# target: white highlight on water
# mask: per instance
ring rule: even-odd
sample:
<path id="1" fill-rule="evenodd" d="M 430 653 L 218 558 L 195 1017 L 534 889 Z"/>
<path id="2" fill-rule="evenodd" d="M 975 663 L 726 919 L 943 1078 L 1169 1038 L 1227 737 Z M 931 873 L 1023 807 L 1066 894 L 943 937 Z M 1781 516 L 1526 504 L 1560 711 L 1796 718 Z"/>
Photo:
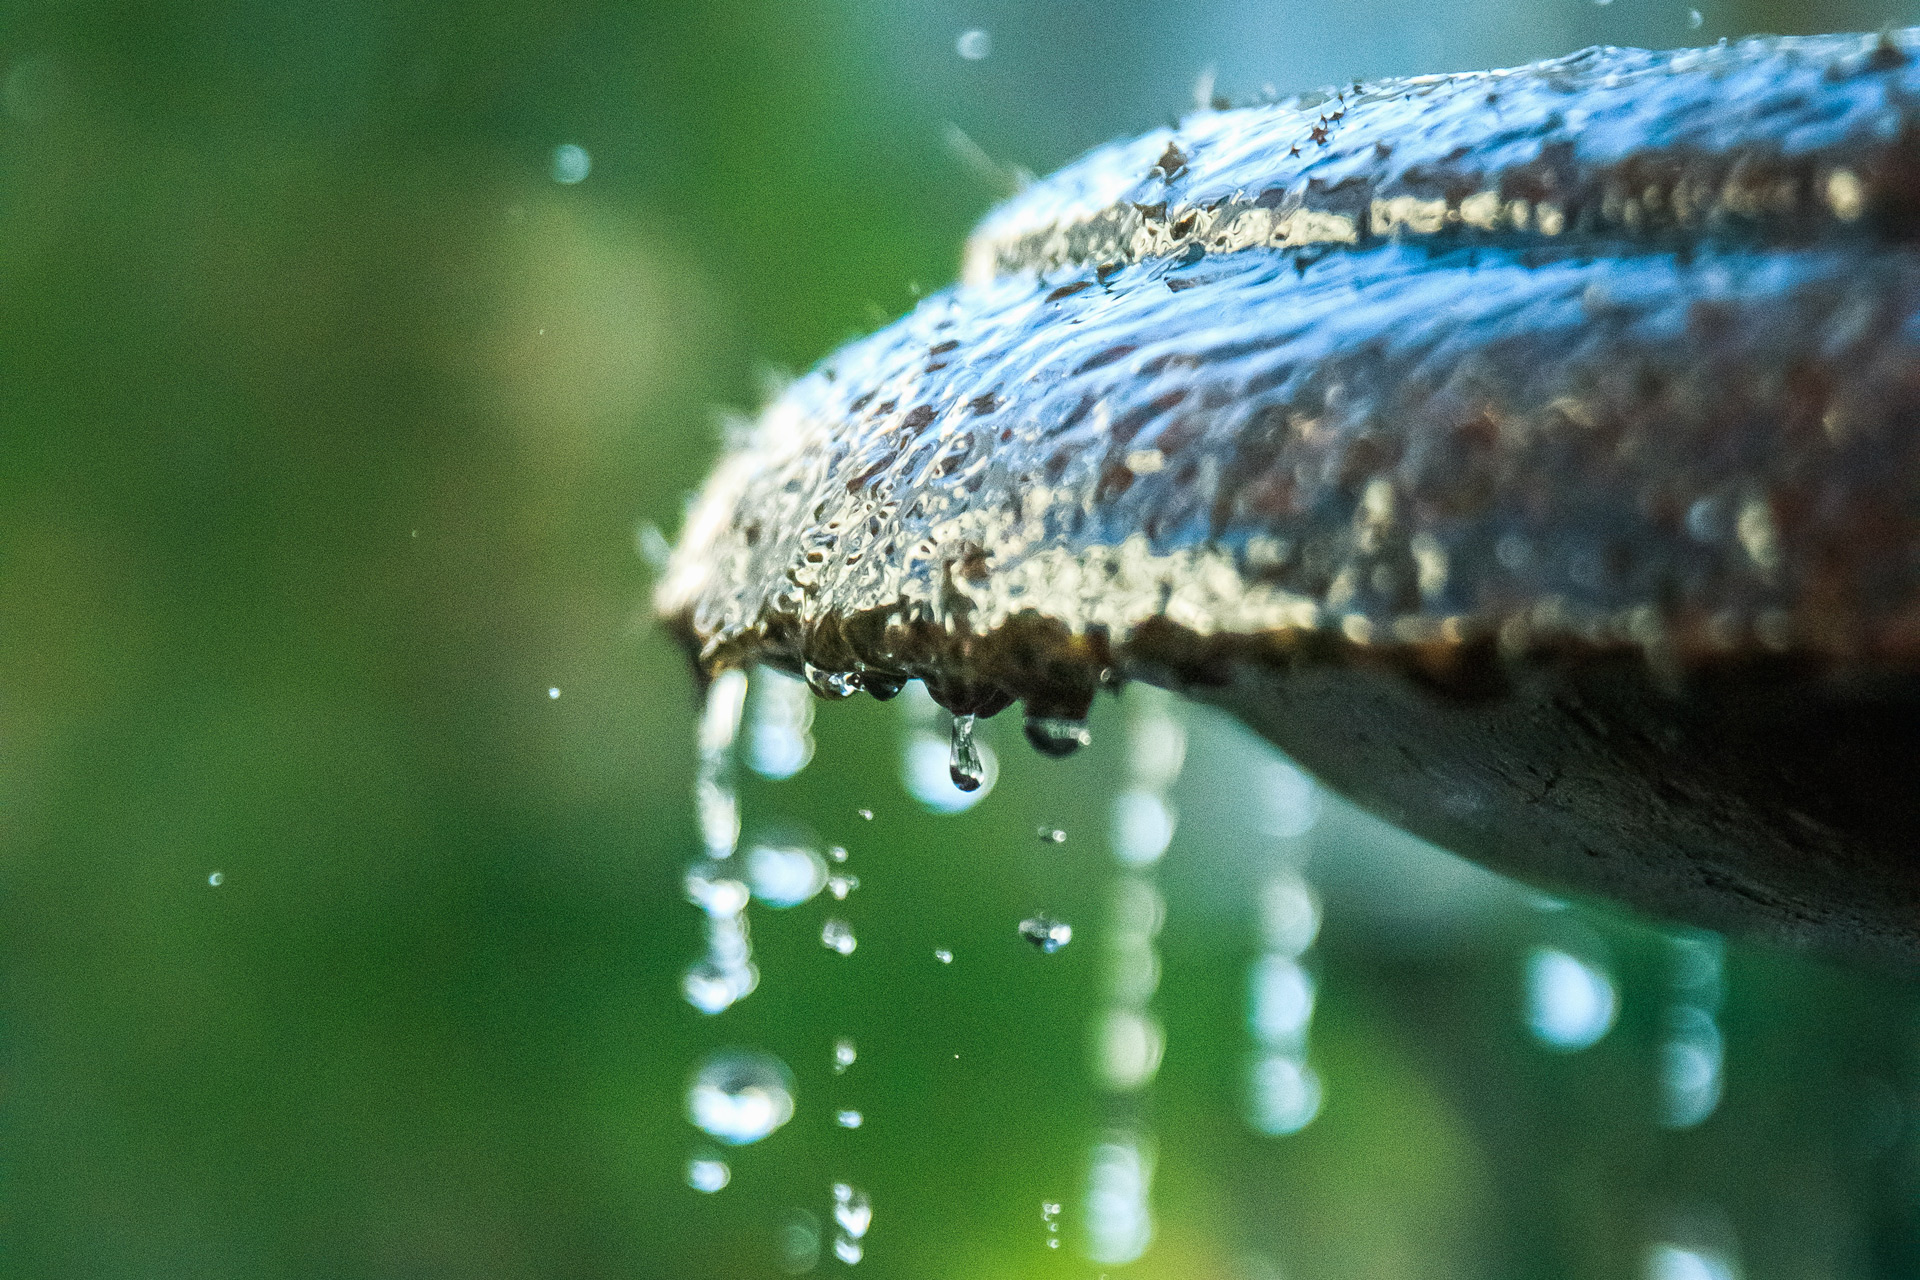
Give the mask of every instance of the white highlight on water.
<path id="1" fill-rule="evenodd" d="M 694 1158 L 688 1162 L 686 1177 L 687 1183 L 692 1189 L 707 1194 L 715 1193 L 725 1188 L 730 1181 L 731 1175 L 730 1167 L 722 1160 L 710 1158 Z"/>
<path id="2" fill-rule="evenodd" d="M 555 182 L 564 185 L 575 185 L 585 180 L 589 175 L 592 163 L 589 153 L 577 144 L 568 143 L 557 146 L 552 152 L 550 160 L 550 175 Z"/>
<path id="3" fill-rule="evenodd" d="M 1539 1041 L 1557 1050 L 1576 1051 L 1597 1043 L 1613 1025 L 1617 1010 L 1617 996 L 1611 979 L 1604 969 L 1558 949 L 1544 947 L 1533 950 L 1527 962 L 1526 989 L 1528 1027 Z"/>

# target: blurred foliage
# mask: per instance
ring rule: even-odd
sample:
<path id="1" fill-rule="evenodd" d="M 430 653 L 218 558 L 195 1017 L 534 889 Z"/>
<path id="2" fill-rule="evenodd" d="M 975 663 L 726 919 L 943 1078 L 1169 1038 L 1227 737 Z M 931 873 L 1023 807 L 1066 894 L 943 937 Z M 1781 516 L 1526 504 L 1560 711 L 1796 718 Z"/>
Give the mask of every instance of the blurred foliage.
<path id="1" fill-rule="evenodd" d="M 772 1273 L 782 1218 L 853 1166 L 878 1205 L 869 1276 L 1097 1275 L 1074 1251 L 1041 1252 L 1037 1204 L 1078 1197 L 1088 1135 L 1109 1122 L 1084 1067 L 1099 951 L 1082 943 L 1038 968 L 1009 925 L 1035 903 L 1095 922 L 1109 872 L 1097 837 L 1040 848 L 1034 823 L 1098 833 L 1117 749 L 1042 767 L 1001 733 L 1006 776 L 988 805 L 950 820 L 914 812 L 897 784 L 893 713 L 862 702 L 821 715 L 821 760 L 794 782 L 750 789 L 748 815 L 785 814 L 857 849 L 862 950 L 844 963 L 819 948 L 817 915 L 756 916 L 764 987 L 722 1020 L 702 1020 L 676 994 L 700 933 L 678 883 L 691 849 L 691 680 L 648 618 L 638 524 L 667 527 L 717 451 L 719 412 L 752 409 L 772 371 L 799 369 L 950 279 L 965 230 L 1000 192 L 950 144 L 954 124 L 1001 162 L 1045 171 L 1086 146 L 1177 113 L 1208 62 L 1226 92 L 1545 57 L 1595 40 L 1654 43 L 1913 20 L 1912 7 L 1712 8 L 1697 32 L 1667 3 L 1370 4 L 906 2 L 160 3 L 17 0 L 0 11 L 0 1160 L 0 1270 L 29 1277 L 745 1277 Z M 1257 1138 L 1238 1123 L 1249 869 L 1194 838 L 1170 854 L 1162 1009 L 1173 1048 L 1149 1108 L 1160 1143 L 1159 1241 L 1139 1275 L 1286 1276 L 1612 1276 L 1636 1266 L 1662 1205 L 1711 1201 L 1736 1224 L 1750 1276 L 1898 1275 L 1915 1267 L 1913 1142 L 1849 1147 L 1850 1081 L 1870 1077 L 1912 1109 L 1913 1001 L 1899 985 L 1781 957 L 1735 953 L 1728 1103 L 1698 1134 L 1662 1134 L 1647 1110 L 1660 937 L 1600 914 L 1627 1000 L 1620 1031 L 1583 1056 L 1545 1056 L 1524 1041 L 1512 991 L 1536 913 L 1510 896 L 1455 937 L 1409 946 L 1364 886 L 1330 898 L 1319 1047 L 1328 1111 L 1295 1140 Z M 703 1051 L 725 1041 L 772 1046 L 799 1075 L 801 1117 L 736 1161 L 735 1186 L 709 1199 L 686 1189 L 685 1075 Z M 866 1130 L 830 1127 L 828 1045 L 858 1038 Z M 1394 837 L 1354 820 L 1322 824 L 1329 864 L 1363 868 Z M 587 181 L 556 184 L 548 161 L 567 142 L 591 154 Z M 956 59 L 955 35 L 976 24 L 994 32 L 992 58 Z M 924 962 L 936 940 L 962 956 L 949 972 Z"/>

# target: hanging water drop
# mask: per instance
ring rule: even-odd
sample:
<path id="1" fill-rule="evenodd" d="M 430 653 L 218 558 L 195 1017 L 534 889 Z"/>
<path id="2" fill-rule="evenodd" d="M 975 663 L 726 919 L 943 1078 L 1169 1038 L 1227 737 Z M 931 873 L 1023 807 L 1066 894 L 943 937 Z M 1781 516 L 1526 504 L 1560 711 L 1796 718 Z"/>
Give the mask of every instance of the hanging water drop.
<path id="1" fill-rule="evenodd" d="M 687 1102 L 688 1116 L 695 1125 L 716 1139 L 734 1145 L 744 1145 L 763 1139 L 790 1120 L 794 1111 L 791 1075 L 776 1057 L 757 1051 L 727 1051 L 709 1057 L 696 1074 L 688 1089 Z"/>
<path id="2" fill-rule="evenodd" d="M 824 698 L 835 699 L 845 699 L 861 689 L 863 682 L 860 673 L 848 671 L 830 671 L 817 667 L 810 663 L 803 663 L 803 673 L 806 681 L 816 694 Z"/>
<path id="3" fill-rule="evenodd" d="M 822 929 L 821 940 L 823 945 L 843 956 L 851 954 L 857 946 L 857 941 L 850 925 L 845 921 L 836 918 L 825 921 Z"/>
<path id="4" fill-rule="evenodd" d="M 973 735 L 975 717 L 970 714 L 955 716 L 953 720 L 949 764 L 949 773 L 954 786 L 961 791 L 970 793 L 979 790 L 985 779 L 986 771 Z"/>
<path id="5" fill-rule="evenodd" d="M 863 684 L 866 691 L 879 701 L 889 701 L 898 695 L 904 687 L 905 681 L 900 678 L 873 671 L 863 672 Z"/>
<path id="6" fill-rule="evenodd" d="M 1034 749 L 1045 755 L 1056 758 L 1068 756 L 1091 743 L 1091 734 L 1085 720 L 1066 717 L 1029 715 L 1024 722 L 1025 736 Z"/>
<path id="7" fill-rule="evenodd" d="M 1019 934 L 1045 954 L 1051 954 L 1064 948 L 1071 940 L 1073 931 L 1069 924 L 1044 915 L 1039 915 L 1019 922 Z"/>

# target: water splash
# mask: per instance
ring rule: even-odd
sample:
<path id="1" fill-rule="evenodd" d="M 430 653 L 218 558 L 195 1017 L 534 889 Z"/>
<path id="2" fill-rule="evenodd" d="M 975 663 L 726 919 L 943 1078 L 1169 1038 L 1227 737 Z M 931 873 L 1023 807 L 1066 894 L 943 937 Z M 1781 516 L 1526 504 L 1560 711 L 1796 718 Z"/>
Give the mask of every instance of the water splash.
<path id="1" fill-rule="evenodd" d="M 745 1145 L 762 1140 L 792 1119 L 795 1107 L 791 1074 L 779 1059 L 761 1051 L 731 1050 L 710 1055 L 695 1074 L 687 1093 L 687 1113 L 690 1120 L 707 1135 L 731 1145 Z"/>

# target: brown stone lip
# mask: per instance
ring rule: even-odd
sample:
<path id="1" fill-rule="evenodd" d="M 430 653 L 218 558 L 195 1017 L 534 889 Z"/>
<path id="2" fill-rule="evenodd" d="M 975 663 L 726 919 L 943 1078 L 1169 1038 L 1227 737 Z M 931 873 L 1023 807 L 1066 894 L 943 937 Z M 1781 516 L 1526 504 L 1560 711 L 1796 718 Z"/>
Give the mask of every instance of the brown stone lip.
<path id="1" fill-rule="evenodd" d="M 1920 411 L 1919 74 L 1907 32 L 1737 44 L 1704 51 L 1597 50 L 1515 71 L 1398 81 L 1220 113 L 1093 153 L 988 216 L 970 249 L 967 281 L 829 358 L 765 409 L 750 439 L 721 462 L 692 511 L 655 601 L 704 671 L 765 661 L 806 675 L 822 693 L 889 692 L 916 677 L 956 713 L 1081 717 L 1099 689 L 1143 678 L 1228 707 L 1342 792 L 1436 842 L 1542 885 L 1612 895 L 1674 917 L 1798 944 L 1906 960 L 1920 953 L 1920 786 Z"/>

